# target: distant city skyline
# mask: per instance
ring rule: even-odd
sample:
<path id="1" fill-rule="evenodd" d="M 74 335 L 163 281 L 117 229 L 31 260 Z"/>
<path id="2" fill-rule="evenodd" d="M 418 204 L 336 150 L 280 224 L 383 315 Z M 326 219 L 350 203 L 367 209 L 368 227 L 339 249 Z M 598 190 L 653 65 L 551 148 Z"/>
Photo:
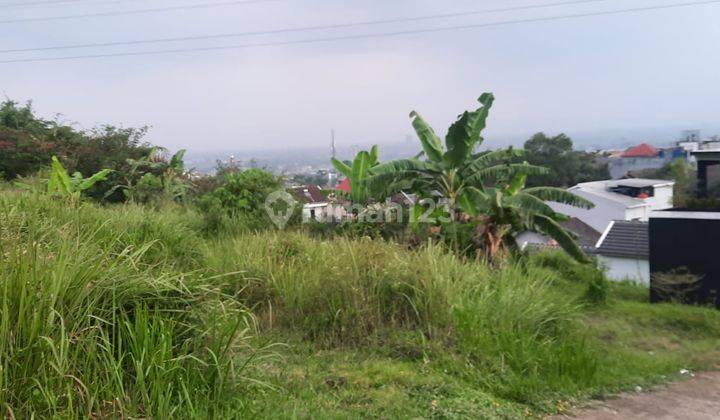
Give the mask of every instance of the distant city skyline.
<path id="1" fill-rule="evenodd" d="M 518 145 L 535 132 L 568 133 L 580 147 L 629 145 L 641 141 L 669 143 L 684 129 L 700 128 L 706 136 L 720 134 L 716 101 L 720 96 L 720 59 L 716 44 L 720 36 L 720 2 L 640 12 L 643 8 L 697 3 L 690 0 L 596 0 L 538 8 L 525 7 L 563 3 L 558 0 L 455 0 L 447 3 L 427 0 L 352 0 L 345 2 L 314 0 L 280 0 L 201 8 L 179 8 L 203 1 L 150 0 L 146 2 L 72 2 L 3 9 L 0 25 L 0 94 L 21 102 L 32 100 L 41 116 L 59 115 L 85 129 L 102 124 L 152 127 L 147 140 L 174 150 L 185 148 L 192 151 L 277 150 L 330 147 L 330 129 L 336 129 L 338 146 L 402 143 L 412 133 L 408 113 L 417 109 L 441 134 L 461 111 L 477 106 L 475 100 L 483 91 L 493 91 L 498 98 L 485 133 L 489 147 Z M 234 39 L 198 39 L 133 46 L 132 41 L 231 34 L 442 15 L 453 17 L 308 31 L 252 35 Z M 5 63 L 1 61 L 99 54 L 118 54 L 192 48 L 198 51 L 62 61 Z M 472 26 L 476 28 L 358 39 L 365 34 L 423 31 Z M 128 41 L 128 45 L 59 49 L 53 47 Z M 84 14 L 105 15 L 32 22 L 27 19 Z M 201 51 L 210 48 L 225 48 L 238 44 L 269 44 L 265 47 Z M 297 44 L 299 40 L 335 37 L 339 40 Z M 135 14 L 132 10 L 154 8 L 171 10 Z M 477 13 L 497 8 L 517 8 L 503 12 Z M 8 50 L 46 48 L 50 50 L 14 52 Z M 556 19 L 570 14 L 584 18 Z"/>

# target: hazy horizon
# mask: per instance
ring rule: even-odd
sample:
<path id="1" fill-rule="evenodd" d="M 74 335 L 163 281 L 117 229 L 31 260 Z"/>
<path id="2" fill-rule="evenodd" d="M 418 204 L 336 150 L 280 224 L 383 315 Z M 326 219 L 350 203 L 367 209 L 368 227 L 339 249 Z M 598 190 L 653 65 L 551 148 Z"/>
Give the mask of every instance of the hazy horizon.
<path id="1" fill-rule="evenodd" d="M 580 147 L 622 145 L 644 140 L 664 144 L 674 140 L 682 129 L 702 129 L 705 136 L 720 134 L 716 103 L 720 93 L 720 60 L 715 43 L 720 37 L 720 3 L 677 8 L 388 37 L 251 48 L 62 61 L 0 63 L 0 94 L 17 101 L 33 100 L 35 109 L 43 116 L 61 115 L 84 129 L 103 124 L 152 127 L 146 140 L 169 148 L 213 152 L 229 150 L 299 150 L 330 146 L 330 129 L 335 129 L 337 146 L 402 143 L 412 133 L 408 112 L 416 109 L 442 134 L 458 113 L 476 106 L 476 98 L 486 90 L 498 96 L 485 135 L 489 148 L 521 143 L 534 132 L 568 133 Z M 7 20 L 198 4 L 201 0 L 98 2 L 86 1 L 72 3 L 3 9 L 1 50 L 235 33 L 478 11 L 497 7 L 550 4 L 551 0 L 471 1 L 434 2 L 427 0 L 352 0 L 341 4 L 318 0 L 281 0 L 210 8 L 10 24 Z M 0 51 L 0 59 L 50 58 L 71 55 L 136 52 L 169 48 L 212 48 L 244 43 L 271 43 L 396 31 L 407 31 L 601 12 L 685 3 L 690 0 L 599 0 L 580 4 L 341 29 L 171 43 L 11 53 Z"/>

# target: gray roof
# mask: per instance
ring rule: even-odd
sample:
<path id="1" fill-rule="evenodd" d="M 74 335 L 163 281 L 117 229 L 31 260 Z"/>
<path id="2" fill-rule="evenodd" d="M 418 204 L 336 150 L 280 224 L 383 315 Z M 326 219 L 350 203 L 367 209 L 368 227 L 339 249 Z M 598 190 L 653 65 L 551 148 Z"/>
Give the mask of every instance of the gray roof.
<path id="1" fill-rule="evenodd" d="M 576 241 L 581 248 L 586 249 L 594 249 L 597 242 L 601 238 L 601 233 L 596 230 L 581 220 L 575 217 L 571 217 L 570 219 L 560 224 L 566 229 L 577 235 L 578 237 Z"/>
<path id="2" fill-rule="evenodd" d="M 635 221 L 613 221 L 601 238 L 598 245 L 597 254 L 608 256 L 626 258 L 649 259 L 649 242 L 648 223 Z"/>

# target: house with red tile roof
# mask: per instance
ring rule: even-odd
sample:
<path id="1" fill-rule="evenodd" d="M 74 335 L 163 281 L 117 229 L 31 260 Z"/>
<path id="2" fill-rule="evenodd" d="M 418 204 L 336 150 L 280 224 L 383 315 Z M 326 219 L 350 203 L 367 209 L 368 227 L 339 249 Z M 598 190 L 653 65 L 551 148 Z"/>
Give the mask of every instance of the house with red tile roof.
<path id="1" fill-rule="evenodd" d="M 640 171 L 646 169 L 654 169 L 662 167 L 676 158 L 674 154 L 658 148 L 646 143 L 643 143 L 625 150 L 619 157 L 611 157 L 608 162 L 608 166 L 610 174 L 613 179 L 619 179 L 627 177 L 632 172 Z"/>
<path id="2" fill-rule="evenodd" d="M 626 150 L 620 157 L 627 158 L 655 158 L 660 154 L 660 150 L 651 145 L 646 143 L 642 143 L 642 144 L 632 147 Z"/>
<path id="3" fill-rule="evenodd" d="M 342 191 L 348 194 L 352 193 L 351 192 L 351 188 L 350 179 L 346 178 L 339 182 L 339 184 L 334 188 L 337 190 Z"/>

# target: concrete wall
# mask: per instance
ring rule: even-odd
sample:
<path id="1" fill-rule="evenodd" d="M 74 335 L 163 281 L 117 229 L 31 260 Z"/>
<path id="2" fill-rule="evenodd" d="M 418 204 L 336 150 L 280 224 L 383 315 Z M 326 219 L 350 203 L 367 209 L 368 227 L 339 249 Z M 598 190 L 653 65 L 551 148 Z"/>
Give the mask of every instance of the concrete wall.
<path id="1" fill-rule="evenodd" d="M 669 161 L 664 158 L 659 157 L 649 158 L 637 157 L 639 158 L 618 158 L 610 159 L 608 164 L 610 173 L 612 179 L 619 179 L 626 175 L 628 171 L 636 171 L 646 169 L 654 169 L 663 167 Z"/>
<path id="2" fill-rule="evenodd" d="M 617 281 L 630 280 L 645 285 L 649 285 L 650 281 L 650 273 L 648 260 L 644 260 L 625 258 L 614 257 L 599 255 L 597 257 L 599 265 L 607 269 L 607 275 L 609 279 Z"/>
<path id="3" fill-rule="evenodd" d="M 647 198 L 645 201 L 651 204 L 651 210 L 662 210 L 669 209 L 673 207 L 673 185 L 654 187 L 654 197 Z"/>
<path id="4" fill-rule="evenodd" d="M 616 220 L 623 220 L 632 221 L 630 220 L 649 221 L 649 206 L 642 206 L 638 207 L 627 208 L 625 211 L 625 217 L 621 219 Z"/>

